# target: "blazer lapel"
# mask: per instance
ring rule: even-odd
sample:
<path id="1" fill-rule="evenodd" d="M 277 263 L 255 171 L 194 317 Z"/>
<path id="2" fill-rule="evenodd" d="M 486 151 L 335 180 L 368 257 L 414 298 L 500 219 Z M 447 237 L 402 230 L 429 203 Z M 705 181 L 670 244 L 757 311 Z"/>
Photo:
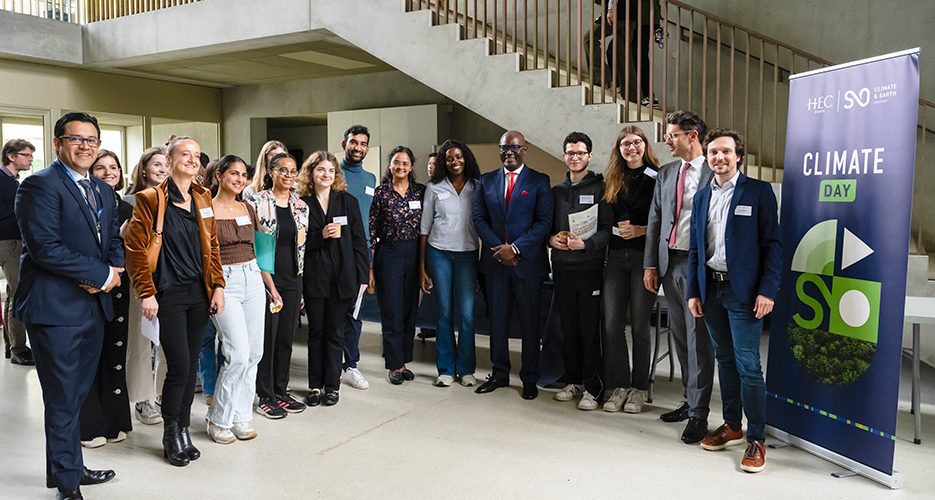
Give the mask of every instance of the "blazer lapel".
<path id="1" fill-rule="evenodd" d="M 746 176 L 741 173 L 738 177 L 737 182 L 732 197 L 728 214 L 727 215 L 727 224 L 730 224 L 736 209 L 736 208 L 745 188 L 746 182 Z"/>
<path id="2" fill-rule="evenodd" d="M 70 174 L 65 171 L 65 167 L 60 161 L 56 160 L 52 166 L 57 169 L 56 171 L 61 177 L 66 190 L 70 192 L 75 199 L 80 209 L 88 223 L 90 228 L 97 239 L 97 223 L 92 215 L 90 206 L 75 181 L 71 178 Z M 98 241 L 99 245 L 102 241 Z"/>
<path id="3" fill-rule="evenodd" d="M 522 171 L 515 180 L 514 185 L 513 195 L 511 198 L 511 203 L 518 201 L 523 192 L 523 190 L 528 183 L 530 177 L 528 165 L 524 165 L 524 167 Z"/>
<path id="4" fill-rule="evenodd" d="M 492 188 L 494 189 L 494 194 L 499 203 L 499 206 L 505 218 L 506 211 L 505 200 L 505 174 L 504 176 L 505 169 L 501 167 L 494 171 Z"/>
<path id="5" fill-rule="evenodd" d="M 699 190 L 710 184 L 712 179 L 714 175 L 713 171 L 708 164 L 705 159 L 701 168 L 701 175 L 699 179 L 699 183 L 698 188 Z"/>
<path id="6" fill-rule="evenodd" d="M 700 261 L 703 262 L 706 260 L 706 233 L 709 208 L 712 189 L 705 189 L 701 187 L 698 189 L 704 189 L 701 193 L 701 197 L 698 201 L 700 206 L 693 206 L 693 210 L 700 210 L 698 220 L 703 223 L 698 224 L 697 232 L 698 244 L 698 252 Z"/>

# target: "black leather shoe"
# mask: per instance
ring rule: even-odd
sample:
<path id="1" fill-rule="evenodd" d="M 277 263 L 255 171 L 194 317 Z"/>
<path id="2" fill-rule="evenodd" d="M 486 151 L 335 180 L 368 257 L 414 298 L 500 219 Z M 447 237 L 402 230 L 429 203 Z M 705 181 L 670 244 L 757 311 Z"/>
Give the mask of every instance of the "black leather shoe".
<path id="1" fill-rule="evenodd" d="M 197 460 L 201 455 L 200 451 L 192 444 L 189 432 L 189 427 L 179 427 L 179 433 L 180 439 L 184 450 L 190 461 Z"/>
<path id="2" fill-rule="evenodd" d="M 186 466 L 190 463 L 190 459 L 185 450 L 181 440 L 177 421 L 164 420 L 164 434 L 163 439 L 164 453 L 164 457 L 172 466 Z"/>
<path id="3" fill-rule="evenodd" d="M 80 485 L 85 486 L 101 484 L 109 481 L 115 477 L 115 472 L 112 470 L 91 470 L 86 467 L 85 466 L 80 481 Z M 51 489 L 56 487 L 53 479 L 47 476 L 47 481 L 46 486 Z"/>
<path id="4" fill-rule="evenodd" d="M 490 378 L 476 389 L 475 388 L 475 393 L 483 394 L 492 392 L 498 388 L 505 387 L 509 386 L 509 378 L 500 378 L 492 376 Z"/>
<path id="5" fill-rule="evenodd" d="M 391 384 L 396 385 L 400 385 L 405 381 L 404 376 L 402 372 L 389 372 L 388 377 Z"/>
<path id="6" fill-rule="evenodd" d="M 322 402 L 322 398 L 320 390 L 314 390 L 309 393 L 306 397 L 305 402 L 307 406 L 312 407 L 319 406 Z"/>
<path id="7" fill-rule="evenodd" d="M 535 383 L 530 384 L 524 384 L 522 395 L 523 400 L 531 400 L 535 399 L 538 395 L 538 389 Z"/>
<path id="8" fill-rule="evenodd" d="M 416 378 L 414 374 L 411 370 L 407 369 L 403 369 L 400 373 L 402 374 L 404 380 L 407 381 L 412 381 Z"/>
<path id="9" fill-rule="evenodd" d="M 689 419 L 689 411 L 690 409 L 687 403 L 683 401 L 675 410 L 660 415 L 660 419 L 667 423 L 680 422 Z"/>
<path id="10" fill-rule="evenodd" d="M 84 500 L 79 488 L 69 490 L 59 491 L 56 496 L 57 500 Z"/>
<path id="11" fill-rule="evenodd" d="M 690 417 L 681 437 L 682 441 L 687 444 L 694 444 L 703 440 L 707 433 L 707 421 L 696 417 Z"/>
<path id="12" fill-rule="evenodd" d="M 325 394 L 323 402 L 324 406 L 332 406 L 336 405 L 339 401 L 339 395 L 338 391 L 333 391 Z"/>
<path id="13" fill-rule="evenodd" d="M 35 362 L 31 351 L 28 349 L 19 354 L 15 353 L 11 353 L 11 363 L 14 364 L 26 366 L 34 366 Z"/>

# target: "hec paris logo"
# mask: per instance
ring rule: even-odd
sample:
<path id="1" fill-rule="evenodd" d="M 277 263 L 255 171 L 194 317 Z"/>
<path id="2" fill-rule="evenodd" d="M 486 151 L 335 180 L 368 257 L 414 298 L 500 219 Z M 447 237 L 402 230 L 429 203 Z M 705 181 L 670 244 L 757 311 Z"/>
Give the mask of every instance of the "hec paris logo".
<path id="1" fill-rule="evenodd" d="M 791 267 L 791 272 L 800 273 L 796 281 L 796 295 L 798 299 L 792 324 L 788 325 L 789 340 L 795 356 L 805 371 L 814 378 L 826 384 L 841 385 L 852 382 L 866 370 L 873 355 L 878 337 L 881 284 L 877 282 L 834 276 L 836 266 L 835 257 L 838 244 L 838 221 L 833 219 L 818 223 L 805 234 L 796 248 Z M 840 270 L 843 270 L 871 255 L 874 251 L 847 228 L 843 228 Z"/>
<path id="2" fill-rule="evenodd" d="M 865 87 L 858 90 L 846 90 L 842 100 L 840 89 L 837 93 L 837 95 L 831 94 L 814 97 L 807 100 L 807 111 L 822 112 L 833 109 L 840 111 L 839 107 L 843 101 L 843 108 L 848 110 L 852 108 L 856 105 L 863 108 L 869 105 L 871 100 L 871 93 L 870 89 Z"/>

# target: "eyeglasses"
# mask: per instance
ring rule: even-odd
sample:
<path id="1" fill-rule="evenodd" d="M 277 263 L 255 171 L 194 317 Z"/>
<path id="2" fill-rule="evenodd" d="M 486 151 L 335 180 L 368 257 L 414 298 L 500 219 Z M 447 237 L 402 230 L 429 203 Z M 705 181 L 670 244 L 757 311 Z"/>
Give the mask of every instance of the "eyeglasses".
<path id="1" fill-rule="evenodd" d="M 668 141 L 671 139 L 675 139 L 677 135 L 683 134 L 687 134 L 691 132 L 679 131 L 681 132 L 668 133 L 664 134 L 663 137 L 664 141 Z"/>
<path id="2" fill-rule="evenodd" d="M 570 159 L 577 158 L 583 158 L 585 157 L 590 153 L 586 152 L 582 152 L 568 151 L 564 153 L 565 157 Z"/>
<path id="3" fill-rule="evenodd" d="M 411 167 L 411 163 L 407 162 L 399 161 L 395 160 L 391 162 L 393 166 L 402 167 Z"/>
<path id="4" fill-rule="evenodd" d="M 621 147 L 626 150 L 626 149 L 635 148 L 637 149 L 641 147 L 645 143 L 641 140 L 639 139 L 631 142 L 623 142 L 621 143 Z"/>
<path id="5" fill-rule="evenodd" d="M 100 138 L 94 137 L 90 137 L 86 138 L 79 135 L 70 135 L 66 136 L 60 136 L 59 139 L 64 141 L 67 140 L 70 145 L 79 147 L 85 142 L 89 145 L 87 146 L 94 148 L 100 146 L 101 142 Z"/>
<path id="6" fill-rule="evenodd" d="M 15 155 L 20 156 L 31 159 L 34 157 L 33 154 L 29 153 L 15 153 Z"/>
<path id="7" fill-rule="evenodd" d="M 500 145 L 499 150 L 501 154 L 506 154 L 510 152 L 514 154 L 518 153 L 521 149 L 525 148 L 525 145 Z"/>
<path id="8" fill-rule="evenodd" d="M 273 170 L 284 176 L 294 177 L 298 175 L 298 170 L 292 169 L 291 170 L 284 167 L 274 168 Z"/>

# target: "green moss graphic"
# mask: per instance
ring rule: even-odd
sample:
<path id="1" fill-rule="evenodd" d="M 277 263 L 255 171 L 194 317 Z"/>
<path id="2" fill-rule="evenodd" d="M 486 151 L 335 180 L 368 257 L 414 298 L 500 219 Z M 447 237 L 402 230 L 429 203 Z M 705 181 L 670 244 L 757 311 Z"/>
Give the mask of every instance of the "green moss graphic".
<path id="1" fill-rule="evenodd" d="M 835 334 L 817 329 L 805 329 L 791 322 L 787 329 L 790 346 L 799 365 L 812 378 L 826 385 L 845 385 L 853 382 L 867 370 L 874 355 L 876 344 L 867 341 Z"/>

